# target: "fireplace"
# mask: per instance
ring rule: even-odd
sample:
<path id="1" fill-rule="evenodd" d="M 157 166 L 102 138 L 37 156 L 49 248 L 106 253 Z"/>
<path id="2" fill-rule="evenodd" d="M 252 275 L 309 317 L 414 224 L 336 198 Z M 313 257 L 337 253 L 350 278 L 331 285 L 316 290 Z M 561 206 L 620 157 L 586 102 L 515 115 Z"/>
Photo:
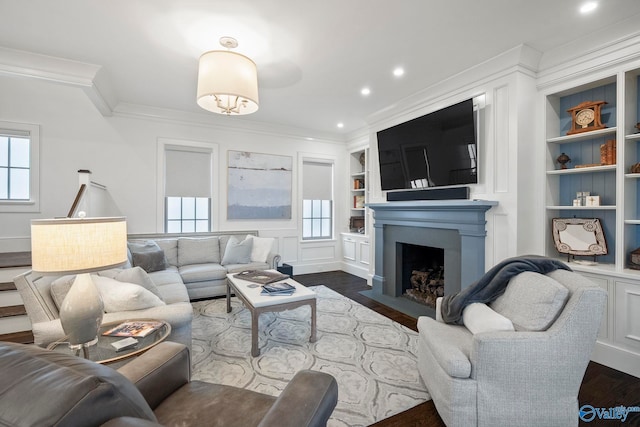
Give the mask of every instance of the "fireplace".
<path id="1" fill-rule="evenodd" d="M 447 200 L 445 201 L 425 201 L 391 202 L 367 205 L 374 211 L 375 253 L 375 272 L 372 282 L 372 289 L 361 293 L 375 300 L 413 317 L 425 315 L 435 317 L 435 310 L 429 305 L 418 302 L 404 296 L 407 286 L 412 286 L 403 265 L 404 253 L 416 246 L 431 248 L 425 251 L 441 254 L 445 274 L 442 294 L 446 295 L 456 293 L 482 276 L 485 270 L 485 260 L 484 256 L 486 229 L 485 212 L 493 206 L 497 205 L 497 201 L 463 200 Z"/>

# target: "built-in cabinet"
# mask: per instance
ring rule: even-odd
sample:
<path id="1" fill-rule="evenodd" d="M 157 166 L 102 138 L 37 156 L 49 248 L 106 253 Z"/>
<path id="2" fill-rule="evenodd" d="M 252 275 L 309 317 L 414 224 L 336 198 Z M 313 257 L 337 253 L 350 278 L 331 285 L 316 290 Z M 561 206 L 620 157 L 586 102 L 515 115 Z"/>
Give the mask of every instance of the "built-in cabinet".
<path id="1" fill-rule="evenodd" d="M 370 246 L 368 231 L 368 209 L 365 205 L 369 200 L 369 188 L 368 149 L 364 148 L 349 152 L 349 180 L 347 184 L 349 188 L 349 198 L 347 202 L 349 207 L 348 231 L 341 233 L 343 262 L 346 271 L 364 278 L 368 278 L 371 261 Z"/>
<path id="2" fill-rule="evenodd" d="M 545 197 L 545 250 L 547 255 L 565 260 L 557 251 L 552 236 L 552 218 L 598 218 L 602 225 L 608 249 L 608 255 L 598 256 L 596 265 L 588 266 L 571 263 L 572 268 L 595 282 L 608 292 L 608 304 L 594 356 L 594 360 L 640 377 L 640 271 L 632 267 L 631 252 L 640 247 L 640 173 L 632 167 L 640 162 L 640 130 L 637 126 L 640 122 L 640 69 L 636 68 L 616 70 L 609 75 L 576 85 L 566 84 L 562 87 L 551 88 L 544 94 L 546 174 Z M 572 117 L 570 109 L 585 102 L 605 101 L 601 106 L 601 120 L 605 128 L 572 133 Z M 589 192 L 591 196 L 599 196 L 598 206 L 582 206 L 574 202 L 579 192 Z M 566 164 L 565 170 L 559 160 Z"/>

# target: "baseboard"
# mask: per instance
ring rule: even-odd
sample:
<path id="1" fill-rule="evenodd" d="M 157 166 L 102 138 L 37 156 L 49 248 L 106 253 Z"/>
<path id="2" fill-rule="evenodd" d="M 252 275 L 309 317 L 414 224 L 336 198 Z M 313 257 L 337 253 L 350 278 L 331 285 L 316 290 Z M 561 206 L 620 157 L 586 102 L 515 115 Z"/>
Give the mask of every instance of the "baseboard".
<path id="1" fill-rule="evenodd" d="M 341 270 L 350 274 L 354 275 L 363 279 L 368 279 L 369 277 L 369 271 L 368 267 L 362 267 L 356 266 L 352 264 L 344 262 L 342 262 L 342 265 Z"/>
<path id="2" fill-rule="evenodd" d="M 597 341 L 592 354 L 591 359 L 593 361 L 633 376 L 640 378 L 640 355 L 636 353 L 598 341 Z"/>
<path id="3" fill-rule="evenodd" d="M 331 262 L 327 262 L 315 264 L 307 264 L 309 263 L 302 264 L 285 261 L 282 262 L 292 265 L 293 269 L 293 276 L 300 274 L 310 274 L 324 272 L 328 272 L 332 271 L 341 270 L 342 263 L 337 261 Z"/>

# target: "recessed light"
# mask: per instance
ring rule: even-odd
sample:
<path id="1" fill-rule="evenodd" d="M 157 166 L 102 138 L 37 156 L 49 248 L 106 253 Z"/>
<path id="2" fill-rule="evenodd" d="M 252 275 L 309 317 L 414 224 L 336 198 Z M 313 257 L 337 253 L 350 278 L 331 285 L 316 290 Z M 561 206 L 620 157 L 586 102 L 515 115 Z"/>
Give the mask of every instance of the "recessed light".
<path id="1" fill-rule="evenodd" d="M 361 89 L 361 94 L 364 96 L 368 96 L 371 92 L 371 90 L 367 87 L 365 87 Z"/>
<path id="2" fill-rule="evenodd" d="M 341 122 L 337 124 L 338 129 L 339 128 L 343 128 L 344 126 L 345 125 Z"/>
<path id="3" fill-rule="evenodd" d="M 393 75 L 397 77 L 399 77 L 403 75 L 404 73 L 404 69 L 402 67 L 398 67 L 393 70 Z"/>
<path id="4" fill-rule="evenodd" d="M 597 8 L 598 4 L 598 3 L 594 1 L 590 1 L 583 4 L 579 9 L 582 14 L 585 14 L 591 12 Z"/>

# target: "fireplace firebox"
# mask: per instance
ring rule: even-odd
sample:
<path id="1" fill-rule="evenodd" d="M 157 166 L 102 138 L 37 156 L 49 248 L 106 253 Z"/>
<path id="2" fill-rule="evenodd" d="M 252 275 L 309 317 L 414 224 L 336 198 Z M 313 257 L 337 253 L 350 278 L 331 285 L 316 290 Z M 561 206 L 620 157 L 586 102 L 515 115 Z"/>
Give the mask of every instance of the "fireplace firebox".
<path id="1" fill-rule="evenodd" d="M 403 291 L 402 295 L 411 300 L 435 308 L 435 299 L 440 296 L 444 295 L 445 272 L 444 259 L 444 249 L 426 246 L 402 243 L 397 243 L 397 250 L 401 255 L 402 262 L 395 267 L 401 269 L 401 284 Z"/>

